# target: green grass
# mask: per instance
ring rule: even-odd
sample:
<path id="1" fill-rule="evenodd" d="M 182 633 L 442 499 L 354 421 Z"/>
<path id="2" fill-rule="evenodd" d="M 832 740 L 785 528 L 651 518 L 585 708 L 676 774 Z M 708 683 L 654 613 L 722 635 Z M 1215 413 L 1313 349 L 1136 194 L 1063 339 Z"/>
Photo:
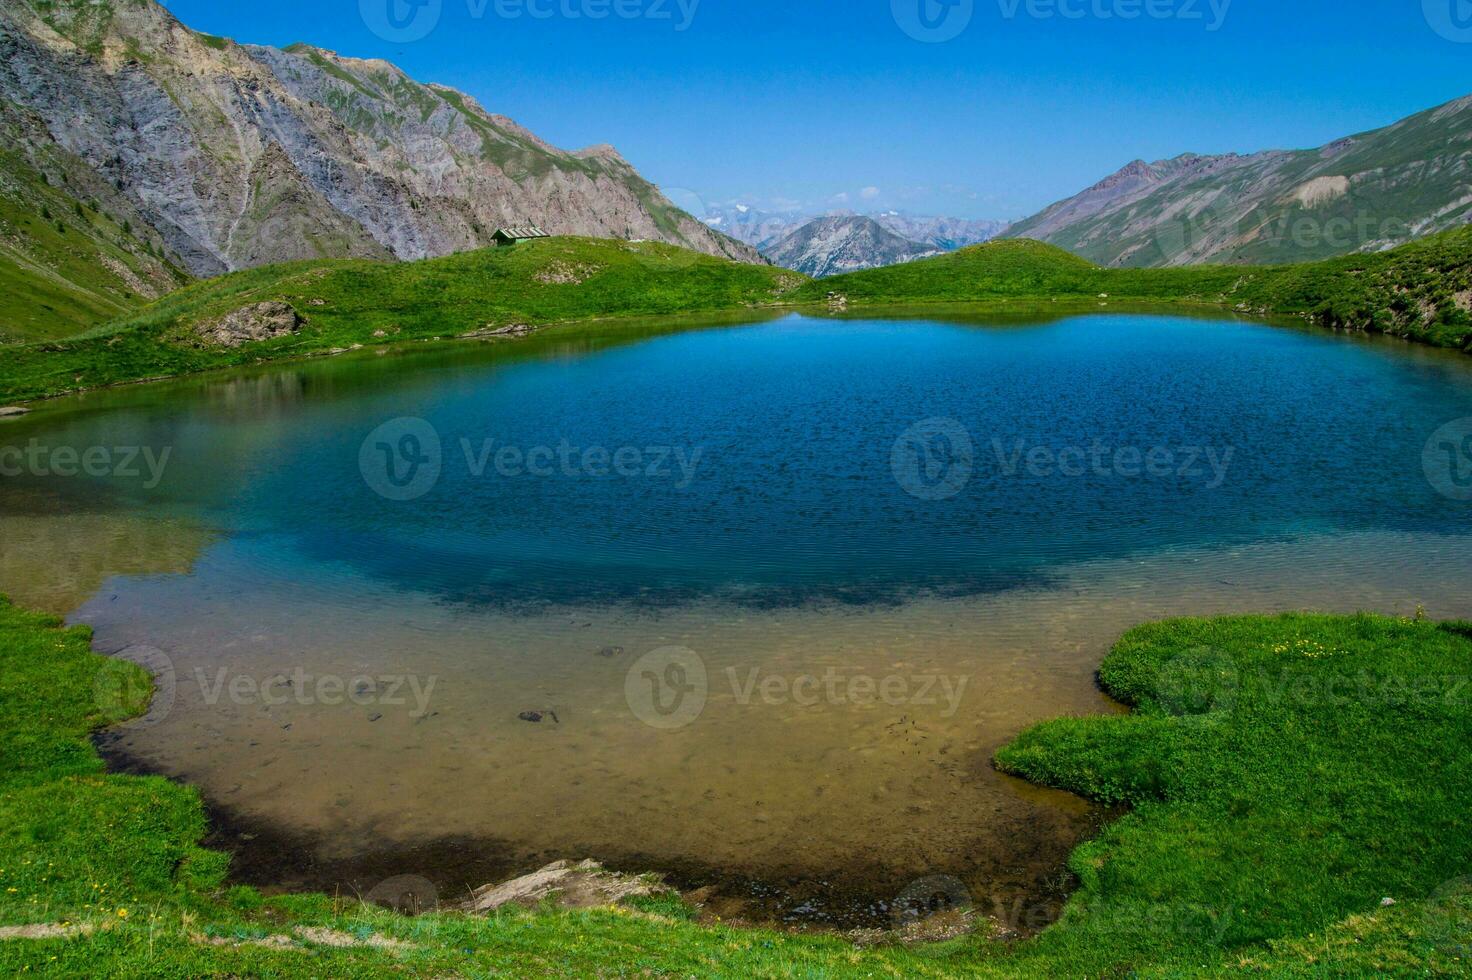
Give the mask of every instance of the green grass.
<path id="1" fill-rule="evenodd" d="M 1472 740 L 1472 627 L 1376 617 L 1283 616 L 1174 621 L 1142 627 L 1123 638 L 1100 671 L 1106 688 L 1137 706 L 1131 715 L 1054 721 L 1028 731 L 997 757 L 1005 769 L 1106 801 L 1130 803 L 1130 811 L 1074 854 L 1071 864 L 1079 886 L 1060 923 L 1031 940 L 1010 944 L 989 940 L 980 919 L 974 935 L 939 945 L 882 944 L 860 949 L 841 937 L 784 934 L 695 923 L 687 910 L 668 902 L 594 911 L 515 910 L 479 917 L 444 911 L 409 919 L 347 899 L 313 895 L 269 898 L 226 882 L 225 858 L 197 847 L 205 825 L 197 794 L 167 780 L 105 774 L 86 737 L 92 728 L 142 708 L 149 685 L 136 667 L 91 654 L 88 633 L 0 604 L 0 924 L 67 923 L 90 931 L 70 938 L 0 940 L 0 972 L 101 976 L 693 976 L 1211 976 L 1240 973 L 1280 976 L 1468 976 L 1472 936 L 1472 838 L 1466 827 L 1472 784 L 1464 753 Z M 396 948 L 332 948 L 299 932 L 328 927 L 351 939 L 395 939 Z"/>

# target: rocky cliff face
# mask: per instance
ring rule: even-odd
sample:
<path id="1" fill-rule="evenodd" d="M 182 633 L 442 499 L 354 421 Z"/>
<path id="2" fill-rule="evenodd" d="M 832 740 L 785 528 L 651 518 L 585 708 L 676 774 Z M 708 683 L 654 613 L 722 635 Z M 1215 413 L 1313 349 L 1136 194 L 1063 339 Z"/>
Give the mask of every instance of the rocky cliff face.
<path id="1" fill-rule="evenodd" d="M 939 254 L 943 251 L 927 244 L 907 240 L 891 232 L 869 217 L 849 215 L 819 218 L 797 229 L 775 244 L 765 249 L 765 253 L 775 264 L 819 278 L 866 269 L 891 265 Z"/>
<path id="2" fill-rule="evenodd" d="M 1309 261 L 1356 252 L 1379 251 L 1472 221 L 1472 100 L 1471 96 L 1419 114 L 1386 128 L 1340 140 L 1318 149 L 1221 156 L 1186 155 L 1152 164 L 1137 160 L 1091 188 L 1007 229 L 1006 236 L 1044 240 L 1105 265 L 1164 266 L 1208 262 L 1255 264 Z"/>
<path id="3" fill-rule="evenodd" d="M 490 113 L 460 92 L 415 82 L 387 62 L 350 59 L 303 45 L 283 50 L 235 43 L 190 31 L 152 0 L 0 0 L 0 97 L 40 120 L 51 139 L 124 195 L 181 265 L 198 276 L 273 262 L 327 256 L 415 259 L 488 245 L 497 226 L 536 223 L 551 233 L 658 240 L 744 261 L 763 261 L 754 249 L 721 235 L 673 206 L 609 146 L 571 153 L 550 146 L 510 120 Z"/>
<path id="4" fill-rule="evenodd" d="M 56 143 L 40 118 L 0 99 L 0 343 L 59 338 L 123 313 L 175 289 L 187 282 L 187 275 L 168 261 L 165 244 L 131 201 L 83 160 Z"/>

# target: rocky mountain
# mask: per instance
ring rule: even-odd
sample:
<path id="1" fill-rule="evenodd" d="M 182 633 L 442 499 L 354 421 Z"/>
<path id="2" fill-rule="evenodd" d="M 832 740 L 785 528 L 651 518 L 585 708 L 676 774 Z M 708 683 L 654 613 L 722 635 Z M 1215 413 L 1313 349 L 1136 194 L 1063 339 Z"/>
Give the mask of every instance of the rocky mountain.
<path id="1" fill-rule="evenodd" d="M 1268 151 L 1249 155 L 1202 156 L 1189 154 L 1152 164 L 1137 160 L 1091 188 L 1007 229 L 1006 236 L 1043 240 L 1108 266 L 1167 266 L 1207 262 L 1257 264 L 1297 262 L 1356 252 L 1376 252 L 1472 220 L 1472 96 L 1415 115 L 1385 128 L 1342 139 L 1316 149 Z"/>
<path id="2" fill-rule="evenodd" d="M 40 120 L 0 100 L 0 341 L 41 340 L 64 336 L 120 314 L 185 284 L 189 276 L 168 261 L 165 240 L 151 229 L 137 206 L 81 159 L 54 143 Z"/>
<path id="3" fill-rule="evenodd" d="M 988 220 L 972 220 L 942 217 L 920 217 L 894 211 L 871 215 L 882 226 L 903 238 L 931 245 L 939 249 L 950 251 L 991 240 L 1004 232 L 1008 227 L 1008 222 Z"/>
<path id="4" fill-rule="evenodd" d="M 874 219 L 866 216 L 850 215 L 822 217 L 803 225 L 764 249 L 764 253 L 774 264 L 819 278 L 900 263 L 939 254 L 944 251 L 933 246 L 905 239 L 885 228 Z"/>
<path id="5" fill-rule="evenodd" d="M 610 146 L 566 153 L 453 89 L 417 83 L 388 62 L 357 60 L 301 44 L 282 50 L 233 42 L 191 31 L 152 0 L 0 0 L 0 102 L 10 104 L 12 124 L 31 133 L 22 143 L 5 142 L 4 152 L 37 173 L 56 173 L 48 159 L 66 158 L 90 173 L 84 183 L 107 188 L 107 214 L 130 223 L 139 248 L 149 241 L 164 260 L 198 276 L 272 262 L 328 256 L 414 259 L 482 247 L 499 226 L 536 224 L 553 234 L 658 240 L 749 262 L 763 261 L 755 249 L 721 234 L 675 207 Z M 135 273 L 146 279 L 163 273 L 151 266 Z"/>

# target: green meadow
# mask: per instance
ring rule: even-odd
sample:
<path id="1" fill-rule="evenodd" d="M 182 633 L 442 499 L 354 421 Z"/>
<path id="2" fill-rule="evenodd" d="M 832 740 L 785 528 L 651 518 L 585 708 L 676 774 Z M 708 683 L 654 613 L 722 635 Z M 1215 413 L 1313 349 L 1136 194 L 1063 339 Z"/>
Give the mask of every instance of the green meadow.
<path id="1" fill-rule="evenodd" d="M 1059 922 L 1032 939 L 1005 941 L 986 908 L 966 912 L 964 935 L 941 942 L 781 933 L 708 923 L 676 899 L 651 899 L 599 910 L 512 909 L 485 916 L 444 909 L 410 918 L 342 895 L 273 896 L 228 883 L 228 857 L 200 847 L 207 821 L 196 791 L 160 778 L 109 774 L 87 740 L 91 730 L 145 710 L 151 683 L 140 667 L 92 654 L 89 631 L 0 604 L 0 910 L 0 969 L 8 975 L 345 977 L 368 976 L 977 976 L 1464 976 L 1472 972 L 1472 840 L 1465 832 L 1472 791 L 1465 750 L 1472 737 L 1472 625 L 1361 616 L 1295 615 L 1172 621 L 1141 626 L 1121 639 L 1100 670 L 1103 687 L 1134 708 L 1128 715 L 1053 721 L 1023 732 L 995 761 L 1008 771 L 1127 809 L 1070 859 L 1076 889 Z"/>

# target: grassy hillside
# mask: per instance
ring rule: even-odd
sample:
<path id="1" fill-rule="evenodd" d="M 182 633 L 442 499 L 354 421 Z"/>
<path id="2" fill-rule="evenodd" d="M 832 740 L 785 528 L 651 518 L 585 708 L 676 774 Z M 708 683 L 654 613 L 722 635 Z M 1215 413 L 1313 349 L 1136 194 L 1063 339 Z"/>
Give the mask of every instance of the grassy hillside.
<path id="1" fill-rule="evenodd" d="M 186 283 L 189 278 L 168 262 L 161 242 L 127 201 L 88 167 L 54 143 L 39 124 L 15 108 L 0 104 L 0 343 L 61 338 L 136 309 Z"/>
<path id="2" fill-rule="evenodd" d="M 797 273 L 710 257 L 664 244 L 558 237 L 506 249 L 483 250 L 414 263 L 316 261 L 265 267 L 193 284 L 136 313 L 76 338 L 12 348 L 0 364 L 0 401 L 34 398 L 71 390 L 370 345 L 458 337 L 521 325 L 536 326 L 606 316 L 648 316 L 735 310 L 771 304 L 807 281 Z M 299 333 L 233 349 L 210 345 L 198 335 L 196 328 L 246 306 L 269 301 L 288 302 L 306 321 Z"/>
<path id="3" fill-rule="evenodd" d="M 1158 269 L 1105 269 L 1056 247 L 1033 241 L 995 241 L 928 260 L 836 277 L 806 286 L 797 296 L 815 302 L 831 291 L 843 294 L 851 305 L 954 303 L 1002 303 L 1051 304 L 1098 300 L 1089 306 L 1129 303 L 1187 303 L 1222 307 L 1246 313 L 1294 316 L 1323 327 L 1400 336 L 1440 346 L 1469 349 L 1472 340 L 1472 227 L 1447 232 L 1382 253 L 1353 256 L 1304 265 L 1250 268 L 1211 266 Z"/>
<path id="4" fill-rule="evenodd" d="M 802 292 L 805 299 L 817 301 L 831 291 L 845 295 L 850 303 L 969 303 L 1012 300 L 1037 301 L 1092 299 L 1105 292 L 1114 298 L 1214 302 L 1242 275 L 1241 270 L 1207 267 L 1182 270 L 1108 270 L 1054 246 L 1036 241 L 992 241 L 934 258 L 839 276 L 808 285 Z"/>
<path id="5" fill-rule="evenodd" d="M 1230 297 L 1251 309 L 1298 315 L 1321 327 L 1388 334 L 1440 346 L 1472 350 L 1472 228 L 1448 232 L 1383 253 L 1352 256 L 1313 264 L 1284 267 L 1248 278 Z"/>
<path id="6" fill-rule="evenodd" d="M 1170 622 L 1126 635 L 1102 669 L 1106 686 L 1138 707 L 1133 715 L 1057 721 L 1028 732 L 999 756 L 1002 766 L 1035 779 L 1134 808 L 1071 860 L 1079 888 L 1061 922 L 1035 939 L 1013 944 L 992 940 L 986 918 L 972 917 L 972 933 L 937 945 L 871 937 L 864 949 L 841 937 L 786 934 L 697 923 L 692 910 L 667 898 L 589 912 L 509 909 L 487 917 L 442 911 L 410 919 L 339 896 L 267 897 L 226 883 L 227 858 L 197 846 L 206 825 L 196 793 L 166 780 L 106 774 L 86 737 L 89 730 L 142 710 L 150 685 L 138 667 L 91 654 L 88 633 L 0 602 L 0 969 L 7 974 L 143 976 L 543 976 L 1203 976 L 1237 972 L 1281 976 L 1465 976 L 1472 951 L 1472 845 L 1463 823 L 1472 799 L 1472 775 L 1461 756 L 1472 735 L 1472 699 L 1459 684 L 1472 660 L 1472 627 L 1370 617 L 1295 616 Z"/>

